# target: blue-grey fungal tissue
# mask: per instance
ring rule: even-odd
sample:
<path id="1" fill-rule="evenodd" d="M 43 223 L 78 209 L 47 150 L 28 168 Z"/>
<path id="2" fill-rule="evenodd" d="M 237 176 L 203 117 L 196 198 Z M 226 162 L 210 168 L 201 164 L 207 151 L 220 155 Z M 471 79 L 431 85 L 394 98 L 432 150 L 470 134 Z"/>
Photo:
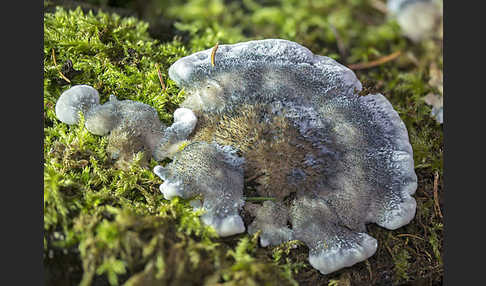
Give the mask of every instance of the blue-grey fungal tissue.
<path id="1" fill-rule="evenodd" d="M 440 24 L 442 17 L 442 0 L 387 0 L 387 7 L 390 14 L 396 19 L 402 30 L 404 35 L 411 39 L 412 41 L 417 42 L 430 37 L 436 32 Z"/>
<path id="2" fill-rule="evenodd" d="M 141 163 L 146 166 L 151 156 L 158 160 L 162 160 L 167 157 L 171 157 L 174 151 L 171 146 L 185 140 L 188 135 L 194 128 L 197 120 L 192 111 L 184 108 L 177 109 L 174 114 L 174 123 L 168 128 L 160 121 L 156 110 L 147 104 L 130 100 L 119 100 L 112 94 L 107 102 L 101 105 L 98 91 L 89 85 L 76 85 L 63 92 L 56 103 L 55 110 L 58 119 L 67 124 L 76 124 L 80 121 L 79 114 L 83 114 L 86 129 L 95 135 L 108 136 L 107 151 L 112 159 L 116 160 L 115 167 L 124 168 L 135 159 L 134 155 L 141 152 L 143 156 Z"/>
<path id="3" fill-rule="evenodd" d="M 268 39 L 228 45 L 220 45 L 211 64 L 211 48 L 180 59 L 169 68 L 169 77 L 186 91 L 187 96 L 181 107 L 193 111 L 197 119 L 188 120 L 195 126 L 192 133 L 183 132 L 183 137 L 188 136 L 185 147 L 180 147 L 181 137 L 164 138 L 166 147 L 179 150 L 168 165 L 155 167 L 154 172 L 165 181 L 159 188 L 167 199 L 177 196 L 193 200 L 192 205 L 205 211 L 202 220 L 223 236 L 239 233 L 261 231 L 260 242 L 262 246 L 276 245 L 289 240 L 300 240 L 309 247 L 309 263 L 322 273 L 326 274 L 365 260 L 374 254 L 378 244 L 377 240 L 366 233 L 366 224 L 373 223 L 388 229 L 396 229 L 409 223 L 415 215 L 416 202 L 412 195 L 417 187 L 412 150 L 405 125 L 386 97 L 380 94 L 358 95 L 363 87 L 351 70 L 328 57 L 317 55 L 297 43 L 278 39 Z M 244 203 L 247 197 L 259 197 L 265 199 L 264 203 Z"/>

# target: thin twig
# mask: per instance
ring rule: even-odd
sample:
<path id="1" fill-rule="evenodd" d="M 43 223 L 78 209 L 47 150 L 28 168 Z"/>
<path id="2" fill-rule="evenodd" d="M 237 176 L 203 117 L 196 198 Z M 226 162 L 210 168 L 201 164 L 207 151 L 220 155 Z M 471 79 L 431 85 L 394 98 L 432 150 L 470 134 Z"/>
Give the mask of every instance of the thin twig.
<path id="1" fill-rule="evenodd" d="M 400 50 L 389 55 L 379 58 L 376 60 L 369 62 L 364 63 L 352 64 L 348 66 L 350 69 L 355 70 L 370 68 L 378 66 L 395 59 L 402 54 Z"/>
<path id="2" fill-rule="evenodd" d="M 55 56 L 55 52 L 53 48 L 52 49 L 52 57 L 54 65 L 55 66 L 57 67 L 56 57 Z"/>
<path id="3" fill-rule="evenodd" d="M 71 83 L 71 82 L 65 75 L 64 77 L 64 73 L 63 75 L 61 71 L 59 71 L 60 76 L 66 81 L 69 83 Z"/>
<path id="4" fill-rule="evenodd" d="M 434 183 L 433 187 L 434 199 L 435 206 L 437 213 L 442 220 L 443 216 L 444 215 L 442 215 L 439 203 L 438 194 L 438 184 L 439 174 L 436 170 L 434 177 Z"/>
<path id="5" fill-rule="evenodd" d="M 52 56 L 53 62 L 55 67 L 57 68 L 57 63 L 55 55 L 55 52 L 53 48 L 52 49 Z M 71 82 L 59 69 L 58 71 L 59 75 L 66 81 L 69 83 L 71 83 Z"/>
<path id="6" fill-rule="evenodd" d="M 424 239 L 418 236 L 417 236 L 410 234 L 399 234 L 395 236 L 400 237 L 406 237 L 404 236 L 409 237 L 416 238 L 421 240 L 425 240 Z"/>
<path id="7" fill-rule="evenodd" d="M 215 43 L 217 44 L 213 47 L 211 54 L 211 64 L 214 68 L 215 64 L 215 55 L 217 50 L 219 46 L 219 43 Z"/>
<path id="8" fill-rule="evenodd" d="M 163 91 L 167 90 L 166 89 L 166 87 L 163 81 L 162 75 L 159 67 L 157 63 L 155 64 L 157 69 L 158 75 L 159 80 Z"/>

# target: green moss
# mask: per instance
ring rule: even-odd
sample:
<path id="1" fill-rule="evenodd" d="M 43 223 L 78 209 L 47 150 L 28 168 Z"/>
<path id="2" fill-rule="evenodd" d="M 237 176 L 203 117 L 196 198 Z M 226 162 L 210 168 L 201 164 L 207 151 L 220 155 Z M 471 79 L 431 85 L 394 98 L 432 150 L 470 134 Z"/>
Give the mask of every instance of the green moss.
<path id="1" fill-rule="evenodd" d="M 269 259 L 258 259 L 254 257 L 258 243 L 259 233 L 256 233 L 252 238 L 244 237 L 239 241 L 234 250 L 231 249 L 227 251 L 226 256 L 231 257 L 234 261 L 230 267 L 223 268 L 213 278 L 206 282 L 211 285 L 216 282 L 216 279 L 225 281 L 219 285 L 278 285 L 297 285 L 296 281 L 292 279 L 292 276 L 287 271 L 283 272 L 284 268 L 275 264 Z"/>
<path id="2" fill-rule="evenodd" d="M 289 277 L 293 277 L 294 275 L 299 273 L 299 271 L 307 267 L 306 263 L 291 258 L 290 254 L 292 250 L 300 246 L 301 247 L 305 245 L 297 240 L 293 240 L 281 244 L 281 245 L 274 247 L 272 251 L 272 255 L 274 262 L 280 265 L 285 270 L 285 274 Z"/>
<path id="3" fill-rule="evenodd" d="M 58 9 L 56 14 L 45 14 L 44 105 L 45 109 L 44 174 L 44 240 L 46 265 L 50 265 L 52 259 L 60 259 L 59 254 L 49 259 L 49 254 L 61 250 L 66 250 L 68 255 L 80 257 L 83 272 L 79 274 L 80 280 L 71 282 L 89 285 L 96 279 L 106 279 L 111 286 L 126 282 L 128 286 L 148 282 L 176 285 L 196 284 L 217 270 L 217 266 L 226 261 L 231 265 L 231 261 L 240 266 L 226 268 L 225 273 L 228 282 L 240 279 L 238 273 L 248 271 L 259 281 L 268 281 L 280 272 L 264 276 L 255 268 L 245 269 L 243 260 L 238 256 L 224 256 L 222 247 L 216 240 L 214 230 L 202 225 L 198 216 L 186 202 L 175 199 L 169 202 L 163 199 L 158 189 L 161 182 L 150 170 L 159 162 L 151 161 L 149 168 L 142 168 L 136 161 L 125 170 L 117 170 L 106 154 L 106 138 L 93 135 L 86 130 L 81 116 L 81 124 L 69 127 L 56 119 L 54 111 L 55 103 L 62 91 L 75 84 L 91 84 L 99 90 L 102 102 L 107 100 L 109 94 L 113 93 L 122 99 L 138 100 L 155 107 L 162 119 L 169 123 L 174 109 L 184 97 L 167 76 L 167 69 L 175 60 L 187 54 L 186 50 L 176 38 L 171 43 L 160 43 L 150 38 L 147 33 L 147 24 L 132 18 L 121 18 L 116 15 L 84 13 L 79 9 L 72 11 Z M 73 69 L 80 72 L 70 78 L 60 65 L 68 60 L 72 62 Z M 161 92 L 155 64 L 159 64 L 167 89 Z M 49 269 L 49 281 L 54 282 L 62 269 Z M 70 84 L 61 78 L 60 71 L 68 77 Z M 51 50 L 55 51 L 55 65 Z M 241 245 L 235 253 L 243 251 Z"/>
<path id="4" fill-rule="evenodd" d="M 443 129 L 429 115 L 430 109 L 421 98 L 430 92 L 437 92 L 437 88 L 429 84 L 429 67 L 433 62 L 442 69 L 442 51 L 434 41 L 414 44 L 401 37 L 398 25 L 370 5 L 371 1 L 355 0 L 298 1 L 294 0 L 259 1 L 255 0 L 234 1 L 228 4 L 221 0 L 200 0 L 180 1 L 153 0 L 146 3 L 147 20 L 165 18 L 175 23 L 169 34 L 181 35 L 163 43 L 150 37 L 147 22 L 105 13 L 85 13 L 80 10 L 59 10 L 44 14 L 44 260 L 49 284 L 75 284 L 90 285 L 96 282 L 113 285 L 277 285 L 345 285 L 396 284 L 427 279 L 433 282 L 441 281 L 442 274 L 442 245 L 443 221 L 436 209 L 442 195 L 443 183 Z M 272 248 L 257 247 L 256 237 L 242 235 L 221 239 L 215 236 L 214 230 L 204 226 L 185 200 L 166 201 L 157 189 L 162 182 L 151 170 L 155 165 L 167 163 L 151 160 L 147 169 L 135 162 L 125 170 L 117 170 L 106 154 L 107 138 L 90 134 L 83 125 L 67 126 L 55 118 L 54 106 L 62 91 L 76 84 L 89 84 L 99 90 L 102 104 L 114 93 L 118 98 L 141 101 L 154 107 L 163 121 L 169 125 L 174 111 L 185 95 L 167 75 L 168 68 L 175 60 L 190 53 L 222 44 L 261 38 L 284 38 L 301 43 L 316 53 L 333 57 L 345 65 L 374 60 L 399 50 L 403 53 L 398 59 L 370 69 L 356 70 L 357 75 L 364 87 L 363 94 L 380 92 L 389 99 L 405 123 L 410 136 L 419 183 L 415 197 L 417 201 L 417 215 L 409 225 L 394 231 L 389 231 L 373 225 L 368 226 L 369 233 L 378 239 L 378 251 L 367 261 L 326 276 L 322 275 L 307 263 L 308 250 L 304 245 L 288 243 Z M 157 64 L 160 68 L 166 89 L 162 91 L 157 72 Z M 110 1 L 123 8 L 132 8 L 128 1 Z M 105 1 L 88 1 L 94 5 L 110 5 Z M 434 175 L 437 171 L 440 178 L 434 188 Z M 60 72 L 67 77 L 70 83 L 61 77 Z M 46 7 L 52 1 L 44 1 Z"/>
<path id="5" fill-rule="evenodd" d="M 172 108 L 179 103 L 181 99 L 179 91 L 172 81 L 168 78 L 167 69 L 174 61 L 182 56 L 187 55 L 187 51 L 177 39 L 169 43 L 162 44 L 150 38 L 147 31 L 148 25 L 133 18 L 122 18 L 114 14 L 110 15 L 99 12 L 95 17 L 92 13 L 84 14 L 80 9 L 73 11 L 58 10 L 55 14 L 46 13 L 44 24 L 44 73 L 45 107 L 54 106 L 57 98 L 62 90 L 66 89 L 68 83 L 60 78 L 59 72 L 62 65 L 68 61 L 72 61 L 72 69 L 80 71 L 76 76 L 69 78 L 71 85 L 80 84 L 88 84 L 94 86 L 100 93 L 102 102 L 106 101 L 110 94 L 114 94 L 120 99 L 129 99 L 142 101 L 156 108 L 163 120 L 170 121 L 172 112 L 166 108 Z M 167 89 L 162 93 L 155 64 L 159 64 Z M 53 62 L 52 51 L 54 51 L 57 65 Z M 50 112 L 46 115 L 55 115 Z"/>
<path id="6" fill-rule="evenodd" d="M 399 281 L 403 280 L 406 281 L 409 279 L 407 272 L 410 265 L 408 261 L 410 258 L 410 256 L 407 250 L 402 248 L 394 258 L 395 268 L 395 274 L 397 278 L 395 278 Z"/>

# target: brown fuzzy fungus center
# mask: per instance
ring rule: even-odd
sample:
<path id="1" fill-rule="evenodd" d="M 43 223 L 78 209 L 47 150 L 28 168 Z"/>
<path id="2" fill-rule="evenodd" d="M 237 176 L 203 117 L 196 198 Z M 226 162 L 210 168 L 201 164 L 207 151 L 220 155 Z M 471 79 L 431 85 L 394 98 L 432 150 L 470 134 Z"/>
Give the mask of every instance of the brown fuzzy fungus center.
<path id="1" fill-rule="evenodd" d="M 256 185 L 256 194 L 261 197 L 283 200 L 291 194 L 298 190 L 315 188 L 319 177 L 323 175 L 316 172 L 316 166 L 310 166 L 305 163 L 307 157 L 311 154 L 317 157 L 318 155 L 311 142 L 306 141 L 300 137 L 298 131 L 283 114 L 267 116 L 270 114 L 268 106 L 261 104 L 252 105 L 246 104 L 229 114 L 215 115 L 198 114 L 198 124 L 190 140 L 197 141 L 215 142 L 224 146 L 229 145 L 240 151 L 240 155 L 245 158 L 245 181 Z M 252 188 L 247 185 L 245 189 L 245 196 L 251 196 Z"/>

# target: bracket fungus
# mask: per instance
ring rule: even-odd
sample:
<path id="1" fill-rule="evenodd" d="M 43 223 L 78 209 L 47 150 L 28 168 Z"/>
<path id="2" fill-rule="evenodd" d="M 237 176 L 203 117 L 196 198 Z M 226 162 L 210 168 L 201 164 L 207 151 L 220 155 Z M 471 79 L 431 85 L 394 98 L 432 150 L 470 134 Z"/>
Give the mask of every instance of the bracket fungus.
<path id="1" fill-rule="evenodd" d="M 358 95 L 362 85 L 351 70 L 328 57 L 317 55 L 297 43 L 278 39 L 268 39 L 220 46 L 212 56 L 212 48 L 180 59 L 169 68 L 169 76 L 188 94 L 181 106 L 193 111 L 197 117 L 194 131 L 189 135 L 187 144 L 166 167 L 156 165 L 154 172 L 164 180 L 161 190 L 165 197 L 203 198 L 203 202 L 193 200 L 193 206 L 204 208 L 203 222 L 214 227 L 221 236 L 245 232 L 245 228 L 241 216 L 245 197 L 254 196 L 273 198 L 261 204 L 252 204 L 253 221 L 248 227 L 249 232 L 261 231 L 260 242 L 261 246 L 274 245 L 293 239 L 303 241 L 309 248 L 309 263 L 325 275 L 373 256 L 377 248 L 377 240 L 366 233 L 366 224 L 373 223 L 388 229 L 395 229 L 409 223 L 415 215 L 416 203 L 413 197 L 417 184 L 411 147 L 405 125 L 387 99 L 382 94 Z M 252 187 L 243 182 L 252 178 Z"/>
<path id="2" fill-rule="evenodd" d="M 178 140 L 183 141 L 194 128 L 197 120 L 192 111 L 185 108 L 178 108 L 174 114 L 174 123 L 168 128 L 160 121 L 156 110 L 147 104 L 130 100 L 118 100 L 114 95 L 110 95 L 109 101 L 101 105 L 98 91 L 89 85 L 76 85 L 63 92 L 56 103 L 55 110 L 57 118 L 64 123 L 71 125 L 79 123 L 79 113 L 83 114 L 85 121 L 85 126 L 88 131 L 96 135 L 108 136 L 108 142 L 107 151 L 113 160 L 117 160 L 115 166 L 125 169 L 139 151 L 143 154 L 141 164 L 145 166 L 152 155 L 157 160 L 162 160 L 167 157 L 171 157 L 174 150 L 171 149 L 172 144 L 177 144 Z"/>
<path id="3" fill-rule="evenodd" d="M 202 194 L 204 200 L 201 207 L 198 200 L 191 201 L 195 208 L 202 207 L 205 211 L 201 218 L 204 223 L 212 226 L 220 236 L 227 236 L 244 232 L 245 228 L 242 219 L 238 213 L 244 203 L 243 198 L 244 177 L 242 167 L 244 160 L 236 155 L 234 150 L 228 146 L 223 147 L 213 143 L 195 142 L 188 145 L 181 151 L 175 154 L 173 162 L 166 167 L 156 166 L 153 171 L 165 182 L 159 187 L 166 200 L 178 195 L 183 198 L 192 198 Z"/>

